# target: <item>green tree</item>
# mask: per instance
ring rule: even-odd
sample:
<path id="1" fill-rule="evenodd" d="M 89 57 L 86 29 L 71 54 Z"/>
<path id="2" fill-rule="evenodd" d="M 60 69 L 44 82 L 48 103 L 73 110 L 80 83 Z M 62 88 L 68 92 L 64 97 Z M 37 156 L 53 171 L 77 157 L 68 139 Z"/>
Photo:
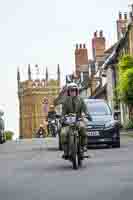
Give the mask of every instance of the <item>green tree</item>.
<path id="1" fill-rule="evenodd" d="M 120 100 L 124 102 L 124 103 L 128 105 L 129 109 L 129 117 L 131 120 L 132 116 L 133 100 L 133 57 L 128 55 L 124 55 L 124 56 L 120 58 L 120 60 L 118 64 L 119 72 L 119 80 L 118 84 L 119 83 L 117 88 Z"/>
<path id="2" fill-rule="evenodd" d="M 14 133 L 11 131 L 5 131 L 6 140 L 12 140 Z"/>

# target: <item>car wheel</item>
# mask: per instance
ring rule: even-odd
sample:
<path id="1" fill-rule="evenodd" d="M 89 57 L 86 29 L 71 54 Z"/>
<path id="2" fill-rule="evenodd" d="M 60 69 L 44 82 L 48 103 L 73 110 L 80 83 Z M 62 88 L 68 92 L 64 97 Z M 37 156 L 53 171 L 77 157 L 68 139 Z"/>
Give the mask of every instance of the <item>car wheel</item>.
<path id="1" fill-rule="evenodd" d="M 115 142 L 112 144 L 112 148 L 120 148 L 120 138 L 119 140 Z"/>

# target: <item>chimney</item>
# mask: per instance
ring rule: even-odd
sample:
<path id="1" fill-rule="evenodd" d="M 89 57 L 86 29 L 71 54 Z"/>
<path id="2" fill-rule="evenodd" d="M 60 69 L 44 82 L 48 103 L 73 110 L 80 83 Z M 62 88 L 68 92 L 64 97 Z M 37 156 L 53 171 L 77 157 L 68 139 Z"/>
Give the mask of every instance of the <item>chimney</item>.
<path id="1" fill-rule="evenodd" d="M 85 44 L 79 44 L 79 49 L 78 47 L 77 49 L 78 45 L 76 45 L 75 54 L 75 63 L 76 73 L 79 77 L 80 72 L 83 71 L 83 66 L 86 66 L 84 65 L 88 66 L 88 52 Z"/>
<path id="2" fill-rule="evenodd" d="M 127 13 L 124 13 L 124 19 L 127 20 Z"/>
<path id="3" fill-rule="evenodd" d="M 78 44 L 76 44 L 76 49 L 78 49 Z"/>
<path id="4" fill-rule="evenodd" d="M 103 35 L 103 31 L 101 30 L 100 29 L 99 36 L 97 36 L 97 30 L 94 34 L 94 36 L 92 40 L 92 48 L 93 56 L 93 60 L 97 61 L 103 56 L 104 56 L 105 47 L 105 43 L 106 41 L 104 36 Z"/>
<path id="5" fill-rule="evenodd" d="M 97 31 L 94 32 L 94 37 L 97 37 Z"/>
<path id="6" fill-rule="evenodd" d="M 82 65 L 88 65 L 88 52 L 85 44 L 82 45 L 81 43 L 79 46 L 79 49 L 78 47 L 77 49 L 78 45 L 76 45 L 75 54 L 75 59 L 76 71 L 80 71 L 81 70 L 80 67 Z"/>
<path id="7" fill-rule="evenodd" d="M 119 20 L 122 20 L 122 14 L 123 13 L 119 12 Z"/>
<path id="8" fill-rule="evenodd" d="M 80 44 L 80 50 L 82 48 L 82 44 Z"/>
<path id="9" fill-rule="evenodd" d="M 102 39 L 103 37 L 103 33 L 102 29 L 99 33 L 99 35 Z"/>
<path id="10" fill-rule="evenodd" d="M 124 16 L 122 19 L 122 14 L 123 13 L 119 12 L 119 17 L 117 21 L 117 37 L 119 41 L 123 36 L 124 32 L 125 33 L 127 26 L 128 19 L 127 14 L 125 11 Z"/>

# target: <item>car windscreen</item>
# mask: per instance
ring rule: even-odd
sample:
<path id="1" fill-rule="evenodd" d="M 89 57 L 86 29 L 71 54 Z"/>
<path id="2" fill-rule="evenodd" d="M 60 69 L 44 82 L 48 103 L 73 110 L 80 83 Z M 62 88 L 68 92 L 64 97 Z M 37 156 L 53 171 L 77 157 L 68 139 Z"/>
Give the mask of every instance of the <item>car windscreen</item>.
<path id="1" fill-rule="evenodd" d="M 93 102 L 85 101 L 87 108 L 88 112 L 92 115 L 111 115 L 111 111 L 108 105 L 104 102 Z"/>

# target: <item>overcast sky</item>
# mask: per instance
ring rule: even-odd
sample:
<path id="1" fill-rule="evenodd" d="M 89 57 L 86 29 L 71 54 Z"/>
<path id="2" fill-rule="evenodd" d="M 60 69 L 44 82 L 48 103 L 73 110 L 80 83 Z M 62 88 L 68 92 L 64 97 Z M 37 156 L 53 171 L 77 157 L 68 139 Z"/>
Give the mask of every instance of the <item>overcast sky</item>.
<path id="1" fill-rule="evenodd" d="M 17 67 L 20 66 L 21 75 L 23 78 L 27 78 L 27 64 L 32 63 L 32 70 L 34 70 L 34 66 L 36 63 L 43 67 L 47 66 L 51 76 L 56 75 L 57 65 L 59 63 L 61 68 L 62 76 L 62 81 L 67 73 L 71 73 L 74 69 L 74 51 L 76 43 L 85 43 L 88 48 L 88 54 L 91 58 L 91 40 L 93 36 L 93 32 L 97 30 L 103 29 L 106 39 L 108 47 L 116 41 L 116 21 L 119 11 L 125 12 L 129 10 L 128 5 L 132 1 L 128 0 L 110 0 L 112 1 L 103 0 L 60 0 L 0 0 L 0 84 L 0 107 L 5 111 L 6 129 L 14 131 L 18 137 L 18 121 L 19 119 L 18 110 L 17 85 L 16 76 Z"/>

